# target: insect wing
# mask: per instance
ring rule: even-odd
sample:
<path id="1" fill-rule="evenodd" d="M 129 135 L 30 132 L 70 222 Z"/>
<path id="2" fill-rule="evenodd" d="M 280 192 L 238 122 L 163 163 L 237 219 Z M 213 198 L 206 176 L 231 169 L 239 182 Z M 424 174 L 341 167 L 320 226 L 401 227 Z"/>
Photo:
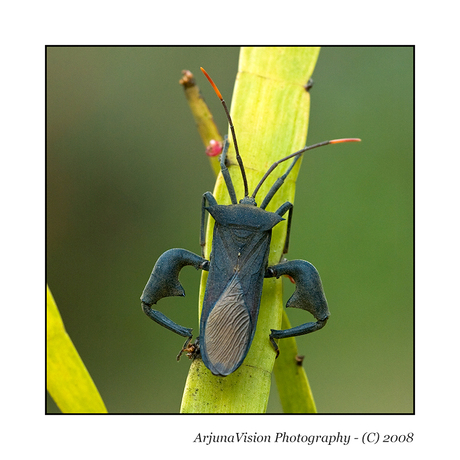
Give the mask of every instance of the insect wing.
<path id="1" fill-rule="evenodd" d="M 235 274 L 209 314 L 205 327 L 204 340 L 202 343 L 202 354 L 209 369 L 216 375 L 227 375 L 233 372 L 246 356 L 251 337 L 252 329 L 252 324 L 247 306 L 244 300 L 243 292 L 239 277 Z"/>
<path id="2" fill-rule="evenodd" d="M 200 341 L 202 357 L 206 366 L 216 375 L 228 375 L 239 367 L 247 354 L 253 338 L 257 321 L 265 269 L 267 262 L 271 235 L 271 231 L 256 232 L 245 229 L 231 229 L 222 226 L 216 225 L 214 233 L 213 246 L 213 254 L 209 273 L 200 326 Z"/>

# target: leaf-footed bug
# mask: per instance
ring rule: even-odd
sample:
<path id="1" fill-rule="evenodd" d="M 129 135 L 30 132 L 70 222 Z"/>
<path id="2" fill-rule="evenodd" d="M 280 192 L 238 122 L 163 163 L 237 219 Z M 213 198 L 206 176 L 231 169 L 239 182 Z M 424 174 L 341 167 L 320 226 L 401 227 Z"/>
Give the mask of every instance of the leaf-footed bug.
<path id="1" fill-rule="evenodd" d="M 229 144 L 226 137 L 219 163 L 232 205 L 219 205 L 210 191 L 202 196 L 200 241 L 202 252 L 201 257 L 185 249 L 169 249 L 158 259 L 141 297 L 143 311 L 154 321 L 187 339 L 178 357 L 184 350 L 195 357 L 200 353 L 206 367 L 215 375 L 227 376 L 240 367 L 250 348 L 256 328 L 264 278 L 288 275 L 296 284 L 295 291 L 288 301 L 285 307 L 296 307 L 310 312 L 317 320 L 284 330 L 272 330 L 269 339 L 278 355 L 278 348 L 275 340 L 309 333 L 323 328 L 329 317 L 329 311 L 319 274 L 313 265 L 303 260 L 284 261 L 268 267 L 268 258 L 273 227 L 284 220 L 283 216 L 287 213 L 287 231 L 283 254 L 288 251 L 293 205 L 287 201 L 274 212 L 266 211 L 266 207 L 285 180 L 302 154 L 307 151 L 324 145 L 360 141 L 360 139 L 352 138 L 331 140 L 308 146 L 277 161 L 266 172 L 250 196 L 244 166 L 239 151 L 234 126 L 227 106 L 220 92 L 205 70 L 201 68 L 222 103 L 229 123 L 237 160 L 244 185 L 244 197 L 238 202 L 233 184 L 225 162 Z M 197 341 L 191 346 L 192 330 L 179 325 L 160 312 L 151 308 L 162 298 L 172 296 L 184 296 L 185 292 L 178 279 L 180 270 L 187 265 L 209 272 L 200 321 L 200 332 Z M 262 184 L 279 164 L 289 159 L 293 160 L 284 174 L 276 180 L 258 208 L 255 199 Z M 215 221 L 210 259 L 204 258 L 206 211 Z"/>

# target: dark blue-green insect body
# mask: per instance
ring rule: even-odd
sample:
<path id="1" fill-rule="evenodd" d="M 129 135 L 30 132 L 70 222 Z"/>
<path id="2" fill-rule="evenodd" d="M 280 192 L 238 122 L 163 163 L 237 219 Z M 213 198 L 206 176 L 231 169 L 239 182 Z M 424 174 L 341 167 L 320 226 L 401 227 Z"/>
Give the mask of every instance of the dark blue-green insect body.
<path id="1" fill-rule="evenodd" d="M 272 330 L 269 338 L 276 352 L 278 348 L 274 339 L 286 338 L 306 334 L 322 328 L 328 320 L 329 312 L 318 272 L 312 264 L 303 260 L 283 261 L 275 266 L 268 266 L 268 260 L 272 230 L 288 214 L 287 233 L 283 254 L 287 253 L 288 248 L 293 206 L 290 202 L 283 203 L 275 213 L 264 210 L 288 175 L 303 152 L 320 146 L 342 142 L 356 141 L 360 139 L 343 139 L 327 141 L 304 148 L 274 163 L 260 181 L 253 193 L 249 196 L 245 170 L 239 153 L 233 124 L 226 105 L 219 91 L 207 73 L 202 69 L 222 102 L 229 121 L 237 159 L 241 172 L 245 190 L 245 197 L 238 203 L 233 184 L 225 164 L 228 142 L 225 138 L 220 164 L 232 205 L 219 205 L 211 193 L 207 192 L 202 196 L 200 241 L 202 248 L 202 257 L 184 249 L 172 249 L 164 253 L 156 263 L 141 298 L 143 311 L 154 321 L 187 339 L 180 353 L 189 350 L 193 330 L 179 325 L 160 312 L 151 308 L 161 298 L 171 296 L 184 296 L 185 292 L 178 279 L 180 270 L 187 264 L 209 272 L 200 321 L 200 334 L 191 351 L 192 356 L 200 355 L 206 367 L 215 375 L 227 376 L 240 367 L 250 348 L 256 329 L 264 278 L 288 275 L 296 282 L 296 290 L 285 306 L 308 310 L 317 320 L 284 330 Z M 258 208 L 255 199 L 261 185 L 278 164 L 292 158 L 293 160 L 284 175 L 277 179 Z M 206 211 L 215 221 L 210 259 L 204 259 Z"/>

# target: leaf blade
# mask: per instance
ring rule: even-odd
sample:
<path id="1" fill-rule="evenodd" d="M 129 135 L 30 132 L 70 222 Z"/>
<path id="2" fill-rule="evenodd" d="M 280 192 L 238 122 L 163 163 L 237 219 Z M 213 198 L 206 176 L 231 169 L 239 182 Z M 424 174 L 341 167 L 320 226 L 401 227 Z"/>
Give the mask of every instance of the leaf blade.
<path id="1" fill-rule="evenodd" d="M 47 287 L 47 390 L 63 413 L 108 413 L 104 403 L 92 379 L 66 331 L 56 303 L 48 286 Z"/>

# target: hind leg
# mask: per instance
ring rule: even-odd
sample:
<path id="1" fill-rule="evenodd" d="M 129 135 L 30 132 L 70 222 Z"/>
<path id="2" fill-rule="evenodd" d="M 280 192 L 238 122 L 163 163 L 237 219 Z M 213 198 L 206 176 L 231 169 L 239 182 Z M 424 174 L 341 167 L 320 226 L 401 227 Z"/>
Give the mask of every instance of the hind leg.
<path id="1" fill-rule="evenodd" d="M 295 260 L 278 264 L 267 268 L 265 277 L 274 277 L 278 278 L 283 275 L 287 275 L 291 277 L 296 284 L 296 289 L 294 293 L 288 301 L 285 307 L 290 307 L 299 308 L 310 312 L 315 318 L 317 322 L 308 322 L 298 326 L 283 330 L 271 330 L 270 340 L 278 356 L 278 347 L 274 339 L 292 337 L 307 334 L 320 329 L 325 325 L 330 315 L 319 274 L 315 267 L 307 261 L 299 260 Z"/>
<path id="2" fill-rule="evenodd" d="M 184 249 L 171 249 L 162 254 L 155 265 L 151 275 L 141 297 L 142 309 L 147 316 L 164 327 L 184 337 L 192 338 L 192 329 L 181 326 L 170 319 L 162 313 L 150 307 L 155 304 L 162 298 L 172 296 L 185 296 L 185 292 L 178 278 L 181 269 L 187 265 L 193 265 L 196 269 L 209 270 L 209 261 L 191 252 Z"/>

